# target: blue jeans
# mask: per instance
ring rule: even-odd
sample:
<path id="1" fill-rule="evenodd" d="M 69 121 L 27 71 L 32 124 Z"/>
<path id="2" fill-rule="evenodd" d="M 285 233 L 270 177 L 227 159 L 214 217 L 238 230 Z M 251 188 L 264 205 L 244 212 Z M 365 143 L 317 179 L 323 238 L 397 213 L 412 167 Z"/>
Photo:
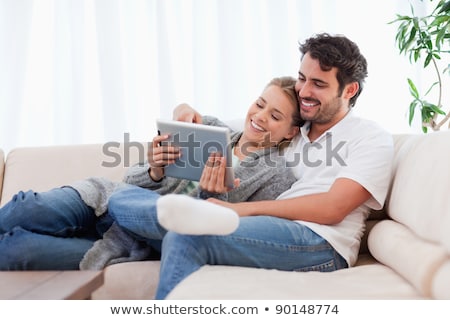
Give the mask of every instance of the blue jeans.
<path id="1" fill-rule="evenodd" d="M 157 222 L 155 203 L 159 195 L 153 192 L 137 187 L 132 187 L 118 191 L 112 195 L 109 201 L 109 213 L 119 225 L 141 238 L 153 241 L 162 239 L 162 252 L 159 284 L 157 290 L 156 299 L 164 299 L 171 290 L 181 281 L 204 265 L 226 265 L 263 268 L 293 271 L 319 271 L 328 272 L 347 267 L 345 260 L 332 248 L 328 242 L 306 227 L 290 220 L 266 216 L 244 217 L 240 219 L 240 226 L 233 234 L 226 236 L 195 236 L 183 235 L 172 232 L 166 232 Z"/>
<path id="2" fill-rule="evenodd" d="M 157 251 L 161 251 L 162 240 L 167 231 L 158 223 L 156 209 L 156 202 L 160 195 L 154 191 L 131 185 L 129 185 L 114 192 L 110 197 L 108 201 L 108 213 L 113 220 L 122 228 L 126 230 L 138 240 L 145 242 Z"/>
<path id="3" fill-rule="evenodd" d="M 52 189 L 46 192 L 36 193 L 32 191 L 20 192 L 14 196 L 11 200 L 0 209 L 0 270 L 74 270 L 79 269 L 79 264 L 85 253 L 110 225 L 113 221 L 106 215 L 100 219 L 94 214 L 94 210 L 86 205 L 79 196 L 78 192 L 70 187 Z"/>

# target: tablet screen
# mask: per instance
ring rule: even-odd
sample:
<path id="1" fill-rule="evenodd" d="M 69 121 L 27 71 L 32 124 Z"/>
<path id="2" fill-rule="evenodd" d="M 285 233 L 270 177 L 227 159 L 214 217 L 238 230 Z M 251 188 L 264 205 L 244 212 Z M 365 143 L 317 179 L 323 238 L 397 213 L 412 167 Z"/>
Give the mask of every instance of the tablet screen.
<path id="1" fill-rule="evenodd" d="M 227 161 L 226 176 L 226 185 L 231 188 L 234 186 L 234 175 L 232 167 L 232 158 L 230 136 L 230 132 L 228 128 L 170 120 L 157 119 L 158 134 L 162 135 L 169 134 L 169 139 L 163 142 L 178 146 L 181 151 L 181 156 L 176 162 L 165 167 L 165 174 L 168 176 L 196 181 L 199 181 L 205 164 L 209 156 L 213 152 L 217 152 L 224 155 Z"/>

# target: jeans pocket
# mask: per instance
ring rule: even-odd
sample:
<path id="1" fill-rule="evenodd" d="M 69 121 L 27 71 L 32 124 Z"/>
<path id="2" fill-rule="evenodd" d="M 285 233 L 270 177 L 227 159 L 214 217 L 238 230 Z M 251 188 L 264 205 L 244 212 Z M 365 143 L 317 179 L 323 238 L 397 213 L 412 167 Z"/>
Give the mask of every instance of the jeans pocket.
<path id="1" fill-rule="evenodd" d="M 315 271 L 324 272 L 329 272 L 334 271 L 336 270 L 336 266 L 333 258 L 330 260 L 323 263 L 311 266 L 309 266 L 302 268 L 295 269 L 294 271 L 301 272 Z"/>

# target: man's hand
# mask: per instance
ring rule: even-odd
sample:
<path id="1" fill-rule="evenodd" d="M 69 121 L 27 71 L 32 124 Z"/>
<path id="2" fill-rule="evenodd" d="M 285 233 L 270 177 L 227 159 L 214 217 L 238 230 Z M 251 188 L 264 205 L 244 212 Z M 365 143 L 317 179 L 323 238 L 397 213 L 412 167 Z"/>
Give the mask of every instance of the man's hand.
<path id="1" fill-rule="evenodd" d="M 202 123 L 202 118 L 201 114 L 197 112 L 197 111 L 187 104 L 184 103 L 179 105 L 174 109 L 173 114 L 173 120 L 188 122 L 195 123 Z"/>

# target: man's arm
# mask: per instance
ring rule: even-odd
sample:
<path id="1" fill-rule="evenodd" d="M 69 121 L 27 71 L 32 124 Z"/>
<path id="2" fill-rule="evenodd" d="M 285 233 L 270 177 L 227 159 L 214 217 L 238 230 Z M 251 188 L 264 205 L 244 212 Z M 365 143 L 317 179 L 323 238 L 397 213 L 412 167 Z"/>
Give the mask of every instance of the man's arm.
<path id="1" fill-rule="evenodd" d="M 289 199 L 261 201 L 234 203 L 226 203 L 213 199 L 208 200 L 230 208 L 234 210 L 241 216 L 264 215 L 274 216 L 291 220 L 300 220 L 330 225 L 339 223 L 352 211 L 361 205 L 371 197 L 370 193 L 358 183 L 353 180 L 345 178 L 337 179 L 328 192 L 301 196 Z"/>
<path id="2" fill-rule="evenodd" d="M 179 121 L 189 122 L 194 123 L 202 123 L 202 115 L 190 106 L 184 103 L 179 105 L 174 109 L 173 114 L 173 119 Z"/>

